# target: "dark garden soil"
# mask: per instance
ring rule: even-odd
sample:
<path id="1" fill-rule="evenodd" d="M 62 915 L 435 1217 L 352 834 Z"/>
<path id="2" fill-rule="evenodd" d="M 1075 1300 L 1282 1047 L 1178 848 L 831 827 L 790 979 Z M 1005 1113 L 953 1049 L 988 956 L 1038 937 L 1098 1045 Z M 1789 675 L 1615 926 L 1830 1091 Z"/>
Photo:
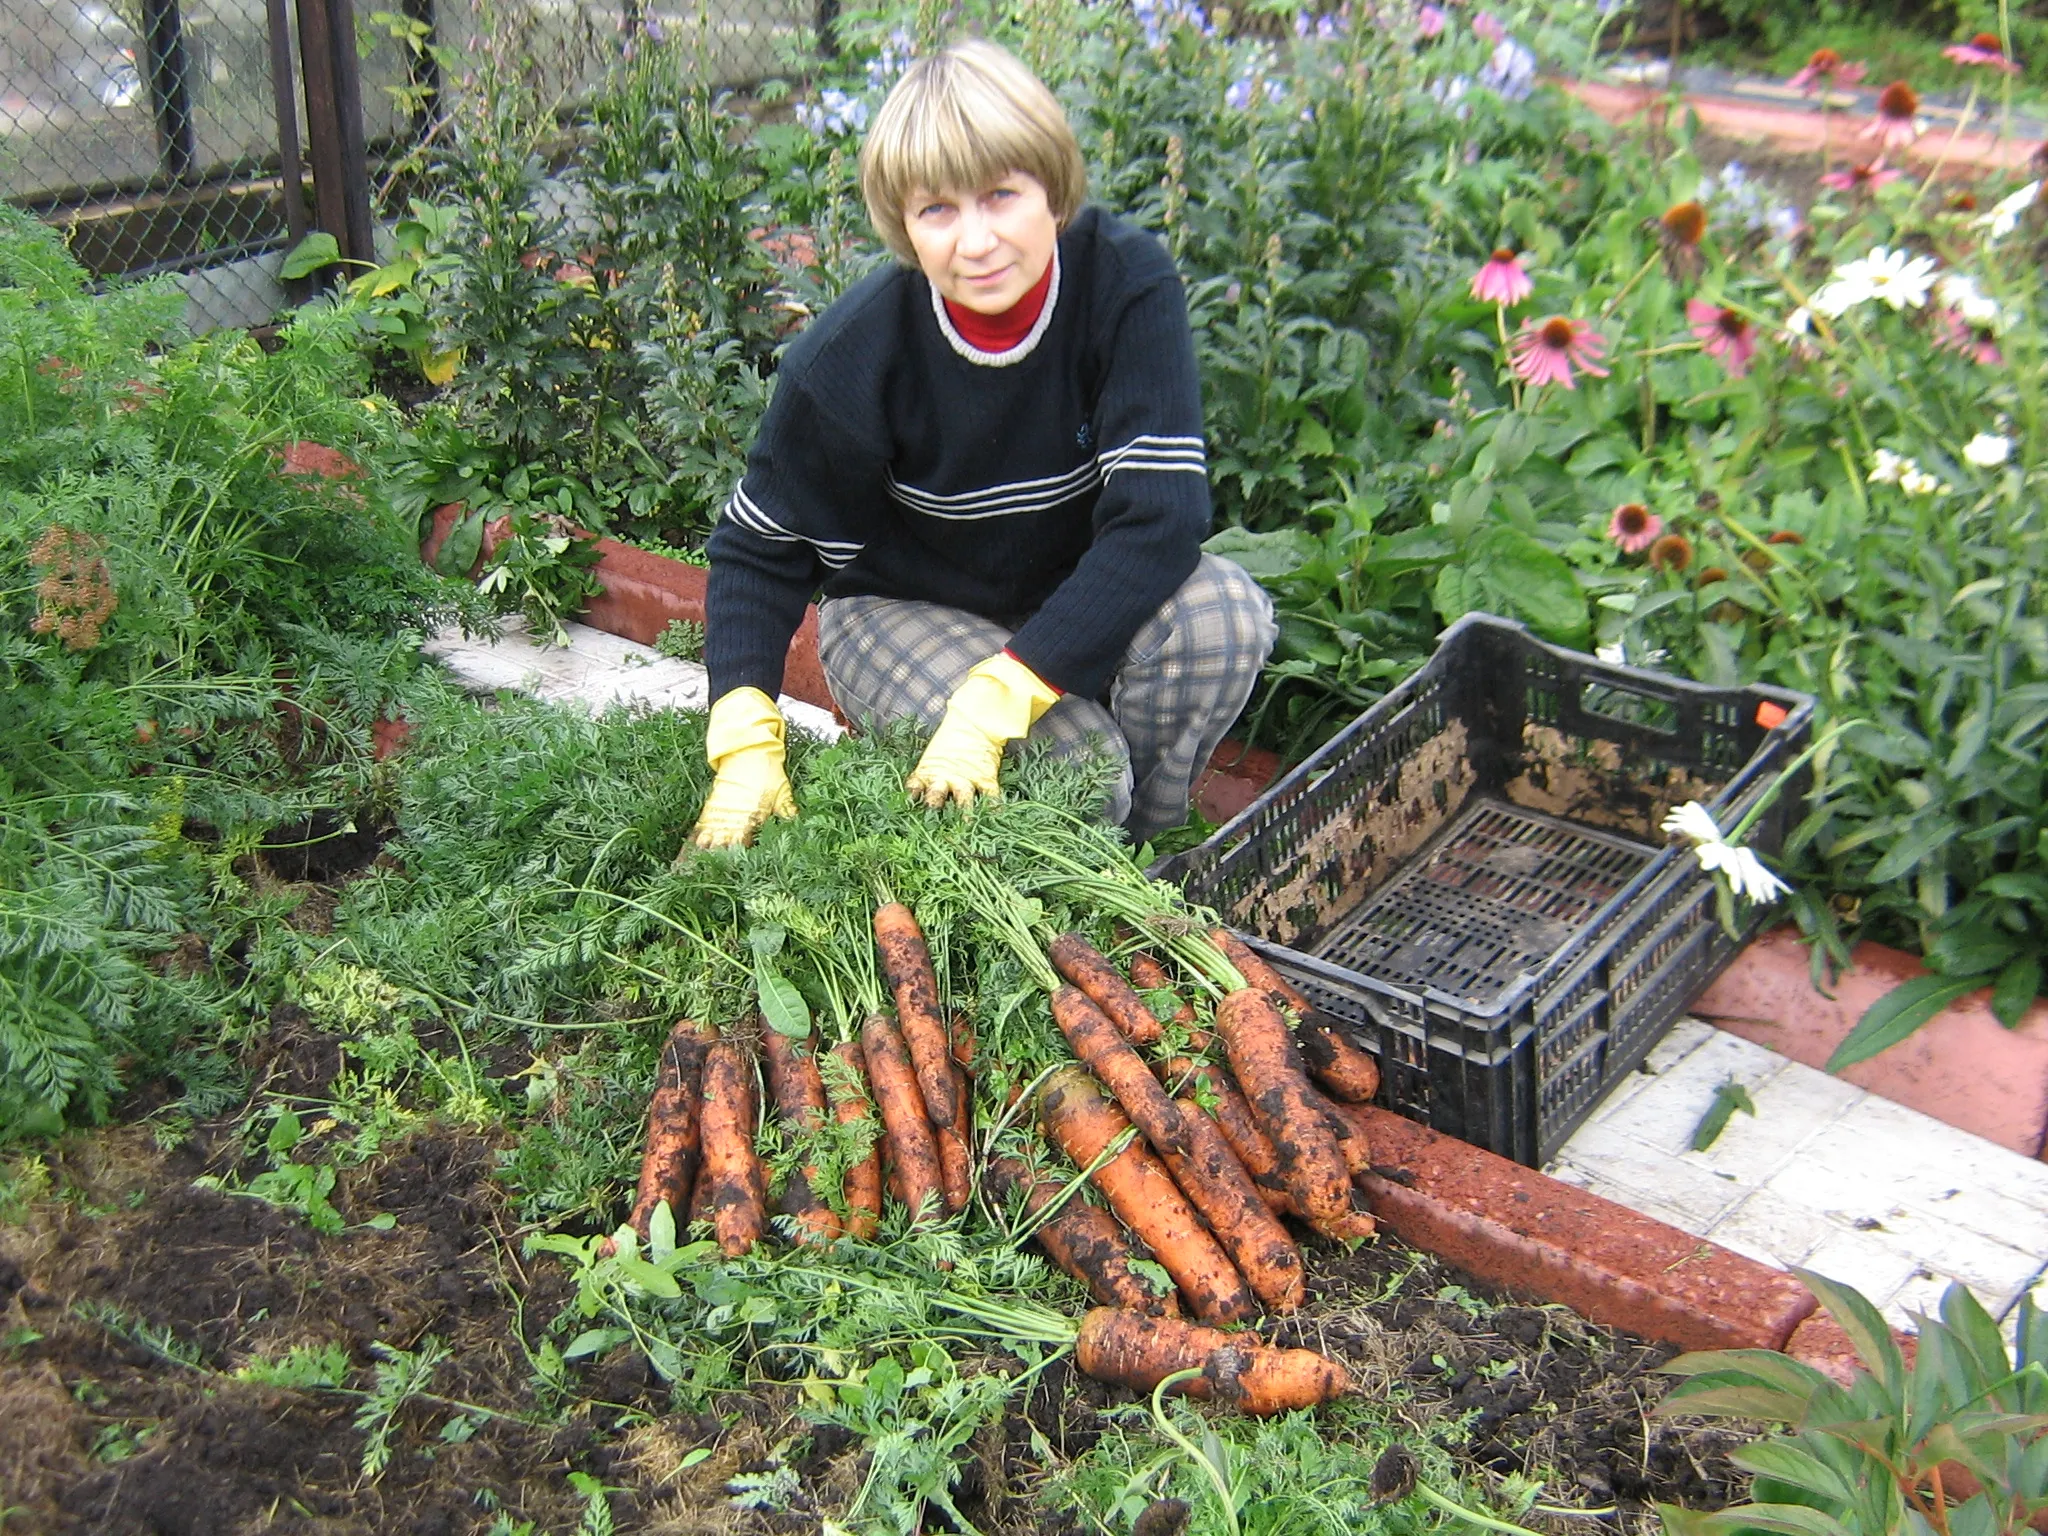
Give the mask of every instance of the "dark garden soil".
<path id="1" fill-rule="evenodd" d="M 484 1136 L 454 1128 L 423 1129 L 341 1180 L 332 1197 L 349 1229 L 320 1236 L 296 1212 L 193 1184 L 204 1173 L 253 1172 L 231 1120 L 164 1152 L 137 1125 L 71 1138 L 45 1151 L 49 1188 L 0 1229 L 0 1532 L 238 1536 L 259 1531 L 337 1536 L 467 1536 L 505 1515 L 553 1534 L 577 1529 L 585 1506 L 568 1473 L 600 1479 L 620 1532 L 811 1531 L 860 1486 L 866 1457 L 842 1431 L 805 1425 L 789 1388 L 726 1398 L 717 1414 L 675 1414 L 639 1355 L 625 1351 L 571 1374 L 567 1395 L 541 1386 L 528 1356 L 569 1296 L 556 1260 L 523 1257 Z M 1547 1499 L 1620 1508 L 1608 1530 L 1653 1531 L 1652 1499 L 1715 1507 L 1739 1492 L 1725 1454 L 1740 1438 L 1724 1429 L 1649 1419 L 1669 1351 L 1586 1324 L 1564 1309 L 1502 1303 L 1430 1258 L 1386 1239 L 1347 1255 L 1324 1247 L 1311 1255 L 1311 1305 L 1279 1330 L 1283 1342 L 1313 1344 L 1347 1361 L 1363 1387 L 1427 1437 L 1490 1469 L 1545 1478 Z M 1046 1507 L 1044 1447 L 1065 1462 L 1095 1444 L 1100 1409 L 1127 1399 L 1059 1363 L 1010 1418 L 983 1433 L 964 1472 L 959 1505 L 987 1533 L 1054 1536 L 1096 1527 Z M 418 1352 L 436 1339 L 450 1350 L 427 1389 L 397 1413 L 389 1466 L 366 1479 L 361 1395 L 259 1386 L 232 1373 L 301 1345 L 343 1345 L 361 1386 L 382 1347 Z M 281 1011 L 255 1067 L 269 1093 L 316 1094 L 339 1065 L 332 1043 Z M 774 1470 L 781 1456 L 802 1487 L 775 1515 L 736 1509 L 725 1486 L 739 1473 Z"/>

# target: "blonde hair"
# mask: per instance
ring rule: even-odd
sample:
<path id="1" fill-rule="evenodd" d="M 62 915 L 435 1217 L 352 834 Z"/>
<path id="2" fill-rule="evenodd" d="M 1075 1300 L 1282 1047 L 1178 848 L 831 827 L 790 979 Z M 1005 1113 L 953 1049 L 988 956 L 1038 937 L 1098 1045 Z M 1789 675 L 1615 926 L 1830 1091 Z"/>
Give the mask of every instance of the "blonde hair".
<path id="1" fill-rule="evenodd" d="M 1014 172 L 1028 173 L 1042 184 L 1057 225 L 1063 231 L 1086 199 L 1086 169 L 1071 127 L 1053 94 L 1024 63 L 996 44 L 977 39 L 958 42 L 912 64 L 888 95 L 861 150 L 861 187 L 875 231 L 899 260 L 914 266 L 917 260 L 905 227 L 905 203 L 918 191 L 979 190 Z"/>

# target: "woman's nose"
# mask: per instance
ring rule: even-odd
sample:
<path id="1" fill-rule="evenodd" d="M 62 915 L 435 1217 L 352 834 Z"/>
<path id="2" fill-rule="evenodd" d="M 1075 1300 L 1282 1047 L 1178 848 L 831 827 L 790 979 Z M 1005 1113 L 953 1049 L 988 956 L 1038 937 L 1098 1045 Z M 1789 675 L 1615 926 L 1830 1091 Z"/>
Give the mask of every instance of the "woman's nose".
<path id="1" fill-rule="evenodd" d="M 978 210 L 963 210 L 958 244 L 962 254 L 970 257 L 985 255 L 994 248 L 997 242 L 992 222 Z"/>

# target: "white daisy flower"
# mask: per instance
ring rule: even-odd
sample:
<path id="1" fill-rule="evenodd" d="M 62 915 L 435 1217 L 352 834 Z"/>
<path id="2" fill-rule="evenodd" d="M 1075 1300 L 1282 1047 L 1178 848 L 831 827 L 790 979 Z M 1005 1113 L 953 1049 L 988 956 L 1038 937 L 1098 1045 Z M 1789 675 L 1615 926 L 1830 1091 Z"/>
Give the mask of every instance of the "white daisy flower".
<path id="1" fill-rule="evenodd" d="M 1695 844 L 1693 852 L 1704 870 L 1723 875 L 1737 894 L 1752 902 L 1765 903 L 1789 892 L 1789 886 L 1764 866 L 1758 856 L 1749 848 L 1728 843 L 1709 812 L 1696 801 L 1690 801 L 1670 812 L 1662 824 L 1664 831 L 1690 838 Z"/>
<path id="2" fill-rule="evenodd" d="M 1802 305 L 1790 313 L 1785 322 L 1785 328 L 1792 333 L 1803 336 L 1813 335 L 1813 320 L 1812 313 L 1808 306 Z"/>
<path id="3" fill-rule="evenodd" d="M 1965 321 L 1972 326 L 1989 327 L 1996 325 L 2000 312 L 1997 303 L 1979 289 L 1974 279 L 1966 274 L 1948 273 L 1940 277 L 1933 287 L 1938 301 L 1955 311 Z"/>
<path id="4" fill-rule="evenodd" d="M 1978 226 L 1987 229 L 1990 241 L 1995 242 L 2012 233 L 2017 226 L 2019 218 L 2036 200 L 2042 184 L 2038 180 L 2029 183 L 1996 204 L 1990 212 L 1975 221 Z"/>
<path id="5" fill-rule="evenodd" d="M 1950 489 L 1933 474 L 1908 461 L 1908 465 L 1899 476 L 1899 485 L 1907 495 L 1924 496 L 1944 493 Z"/>
<path id="6" fill-rule="evenodd" d="M 1812 312 L 1833 320 L 1874 296 L 1866 283 L 1838 278 L 1825 283 L 1811 295 L 1808 306 Z"/>
<path id="7" fill-rule="evenodd" d="M 2009 439 L 2002 435 L 1979 432 L 1962 449 L 1963 458 L 1972 465 L 1983 468 L 1993 468 L 2005 464 L 2010 456 L 2011 444 Z"/>
<path id="8" fill-rule="evenodd" d="M 1879 448 L 1874 451 L 1873 463 L 1867 477 L 1869 483 L 1898 483 L 1903 473 L 1915 467 L 1911 461 L 1887 449 Z"/>
<path id="9" fill-rule="evenodd" d="M 1935 277 L 1937 265 L 1933 258 L 1913 256 L 1881 246 L 1873 249 L 1869 255 L 1838 268 L 1833 279 L 1833 284 L 1848 284 L 1852 290 L 1884 302 L 1896 311 L 1924 306 Z"/>

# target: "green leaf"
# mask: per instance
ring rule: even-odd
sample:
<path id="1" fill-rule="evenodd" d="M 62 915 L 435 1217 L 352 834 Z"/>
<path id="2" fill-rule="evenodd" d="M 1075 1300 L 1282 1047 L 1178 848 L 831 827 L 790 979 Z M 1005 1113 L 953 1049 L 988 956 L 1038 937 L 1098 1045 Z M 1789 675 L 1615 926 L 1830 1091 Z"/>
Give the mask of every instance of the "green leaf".
<path id="1" fill-rule="evenodd" d="M 1958 980 L 1931 974 L 1909 980 L 1882 996 L 1868 1008 L 1850 1033 L 1840 1042 L 1826 1063 L 1825 1070 L 1833 1074 L 1878 1054 L 1905 1039 L 1952 1002 L 1989 982 L 1990 977 L 1970 977 Z"/>
<path id="2" fill-rule="evenodd" d="M 664 1299 L 679 1299 L 682 1293 L 678 1282 L 669 1272 L 644 1259 L 623 1254 L 614 1257 L 612 1262 L 624 1278 L 647 1294 Z"/>
<path id="3" fill-rule="evenodd" d="M 1900 1400 L 1904 1370 L 1903 1358 L 1887 1324 L 1875 1306 L 1855 1288 L 1793 1265 L 1790 1271 L 1812 1291 L 1824 1309 L 1845 1332 L 1866 1369 L 1895 1403 Z"/>
<path id="4" fill-rule="evenodd" d="M 474 566 L 481 554 L 484 526 L 487 519 L 481 508 L 458 516 L 446 539 L 437 553 L 433 563 L 434 569 L 443 575 L 465 577 Z"/>
<path id="5" fill-rule="evenodd" d="M 1335 452 L 1336 445 L 1328 429 L 1319 421 L 1312 417 L 1306 417 L 1301 422 L 1296 436 L 1295 451 L 1300 456 L 1329 456 Z"/>
<path id="6" fill-rule="evenodd" d="M 1731 1452 L 1731 1460 L 1750 1471 L 1773 1478 L 1824 1499 L 1846 1505 L 1855 1502 L 1855 1493 L 1841 1475 L 1807 1450 L 1785 1440 L 1764 1440 Z"/>
<path id="7" fill-rule="evenodd" d="M 1292 576 L 1319 553 L 1318 541 L 1300 529 L 1281 529 L 1268 532 L 1256 532 L 1240 527 L 1228 527 L 1204 541 L 1203 550 L 1234 562 L 1255 578 L 1264 581 L 1279 580 Z"/>
<path id="8" fill-rule="evenodd" d="M 1731 1076 L 1716 1088 L 1714 1100 L 1696 1127 L 1691 1143 L 1692 1151 L 1705 1151 L 1713 1145 L 1727 1125 L 1735 1112 L 1740 1111 L 1754 1116 L 1756 1112 L 1754 1103 L 1746 1088 Z"/>
<path id="9" fill-rule="evenodd" d="M 765 960 L 759 960 L 755 968 L 757 990 L 764 1019 L 780 1034 L 797 1039 L 807 1038 L 812 1031 L 812 1019 L 808 1005 L 798 988 Z"/>
<path id="10" fill-rule="evenodd" d="M 298 1115 L 290 1109 L 285 1109 L 278 1114 L 266 1139 L 266 1149 L 274 1156 L 283 1156 L 289 1153 L 299 1144 L 303 1134 L 302 1123 Z"/>
<path id="11" fill-rule="evenodd" d="M 632 1337 L 630 1330 L 608 1327 L 599 1327 L 584 1330 L 578 1334 L 562 1352 L 563 1360 L 572 1360 L 599 1354 Z"/>
<path id="12" fill-rule="evenodd" d="M 2005 966 L 1994 985 L 1990 1006 L 1994 1014 L 2006 1028 L 2015 1029 L 2019 1027 L 2025 1014 L 2041 990 L 2043 965 L 2037 956 L 2027 955 L 2015 959 Z"/>
<path id="13" fill-rule="evenodd" d="M 1488 527 L 1474 540 L 1468 565 L 1489 587 L 1499 592 L 1522 618 L 1543 637 L 1563 645 L 1578 645 L 1587 638 L 1591 625 L 1585 596 L 1569 563 L 1528 534 L 1509 526 Z"/>
<path id="14" fill-rule="evenodd" d="M 658 1201 L 649 1219 L 648 1255 L 651 1261 L 658 1264 L 668 1258 L 676 1249 L 677 1217 L 666 1198 Z"/>
<path id="15" fill-rule="evenodd" d="M 314 231 L 301 240 L 285 257 L 280 268 L 280 276 L 287 281 L 306 277 L 323 268 L 337 263 L 342 259 L 338 244 L 333 234 L 323 231 Z"/>

